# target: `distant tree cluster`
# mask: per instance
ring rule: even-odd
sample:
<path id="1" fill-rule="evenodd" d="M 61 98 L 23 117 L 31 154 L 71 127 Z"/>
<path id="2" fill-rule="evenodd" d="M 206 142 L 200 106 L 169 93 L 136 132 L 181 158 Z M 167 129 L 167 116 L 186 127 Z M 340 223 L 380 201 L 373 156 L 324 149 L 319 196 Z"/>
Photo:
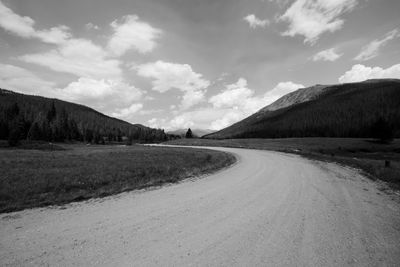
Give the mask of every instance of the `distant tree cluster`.
<path id="1" fill-rule="evenodd" d="M 154 129 L 138 125 L 133 125 L 123 121 L 108 117 L 89 108 L 82 106 L 58 100 L 54 100 L 33 96 L 27 96 L 0 89 L 0 139 L 7 140 L 11 146 L 15 146 L 22 140 L 40 140 L 53 142 L 76 141 L 81 141 L 89 143 L 104 144 L 107 142 L 121 142 L 125 141 L 129 143 L 138 142 L 155 142 L 167 140 L 168 136 L 160 129 Z"/>
<path id="2" fill-rule="evenodd" d="M 185 138 L 193 138 L 193 134 L 191 129 L 189 128 L 186 133 L 185 136 Z"/>

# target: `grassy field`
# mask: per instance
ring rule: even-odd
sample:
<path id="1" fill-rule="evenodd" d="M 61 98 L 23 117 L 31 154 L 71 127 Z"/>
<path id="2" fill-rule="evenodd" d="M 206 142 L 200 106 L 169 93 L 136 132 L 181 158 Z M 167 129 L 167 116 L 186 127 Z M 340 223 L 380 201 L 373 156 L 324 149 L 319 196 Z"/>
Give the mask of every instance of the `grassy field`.
<path id="1" fill-rule="evenodd" d="M 57 145 L 57 150 L 13 149 L 0 148 L 0 212 L 7 212 L 27 208 L 66 203 L 96 197 L 101 197 L 126 191 L 167 183 L 172 183 L 190 177 L 211 172 L 232 164 L 236 160 L 232 155 L 216 151 L 197 149 L 171 148 L 138 146 L 96 146 L 74 145 Z"/>
<path id="2" fill-rule="evenodd" d="M 219 146 L 271 150 L 299 154 L 306 157 L 319 160 L 330 161 L 354 167 L 363 170 L 368 177 L 385 181 L 394 189 L 400 190 L 400 140 L 398 139 L 390 144 L 385 144 L 377 143 L 372 140 L 345 138 L 289 138 L 285 139 L 227 139 L 223 140 L 201 139 L 185 139 L 170 141 L 166 143 L 170 144 L 208 146 Z M 385 167 L 385 161 L 389 161 L 390 166 Z"/>

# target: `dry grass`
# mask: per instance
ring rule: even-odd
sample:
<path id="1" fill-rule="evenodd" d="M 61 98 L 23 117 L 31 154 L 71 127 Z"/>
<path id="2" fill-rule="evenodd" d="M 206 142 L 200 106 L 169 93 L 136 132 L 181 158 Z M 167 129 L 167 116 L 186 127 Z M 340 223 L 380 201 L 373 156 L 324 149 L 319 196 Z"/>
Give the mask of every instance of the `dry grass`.
<path id="1" fill-rule="evenodd" d="M 32 207 L 66 203 L 96 197 L 100 197 L 140 188 L 168 183 L 176 182 L 185 178 L 211 172 L 229 165 L 235 161 L 234 157 L 226 153 L 216 151 L 197 149 L 132 146 L 102 146 L 62 145 L 67 150 L 48 151 L 16 149 L 0 149 L 0 212 L 7 212 Z"/>
<path id="2" fill-rule="evenodd" d="M 370 140 L 351 138 L 287 138 L 285 139 L 226 139 L 222 140 L 204 139 L 184 139 L 166 142 L 170 144 L 206 146 L 219 146 L 271 150 L 299 154 L 306 157 L 319 160 L 335 162 L 361 169 L 372 179 L 378 179 L 386 182 L 394 189 L 400 190 L 400 140 L 398 139 L 389 144 L 381 144 Z M 390 167 L 385 167 L 385 160 L 390 161 Z"/>

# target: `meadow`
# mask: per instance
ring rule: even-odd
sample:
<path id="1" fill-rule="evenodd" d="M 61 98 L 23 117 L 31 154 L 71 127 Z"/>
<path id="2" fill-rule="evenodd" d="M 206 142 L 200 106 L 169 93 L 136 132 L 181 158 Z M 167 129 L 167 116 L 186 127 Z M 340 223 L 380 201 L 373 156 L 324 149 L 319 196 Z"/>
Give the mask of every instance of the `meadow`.
<path id="1" fill-rule="evenodd" d="M 388 144 L 379 143 L 372 139 L 352 138 L 283 138 L 281 139 L 224 139 L 220 140 L 210 139 L 185 139 L 170 141 L 166 143 L 170 144 L 204 146 L 210 146 L 231 147 L 270 150 L 298 154 L 311 159 L 334 162 L 360 169 L 364 172 L 365 175 L 374 180 L 378 179 L 387 182 L 390 187 L 400 191 L 400 140 L 397 139 Z"/>
<path id="2" fill-rule="evenodd" d="M 0 212 L 8 212 L 28 208 L 68 203 L 87 199 L 107 196 L 126 191 L 161 185 L 165 183 L 174 183 L 186 178 L 212 172 L 227 166 L 235 162 L 235 156 L 222 152 L 200 149 L 154 147 L 137 145 L 130 146 L 78 145 L 57 144 L 45 147 L 39 151 L 40 146 L 33 149 L 22 149 L 0 148 Z"/>

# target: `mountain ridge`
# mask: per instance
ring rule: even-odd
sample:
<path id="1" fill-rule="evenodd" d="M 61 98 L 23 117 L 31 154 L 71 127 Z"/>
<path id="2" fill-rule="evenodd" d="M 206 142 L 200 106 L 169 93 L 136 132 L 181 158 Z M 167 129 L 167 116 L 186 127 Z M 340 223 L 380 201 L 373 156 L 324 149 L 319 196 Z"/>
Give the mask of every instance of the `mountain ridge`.
<path id="1" fill-rule="evenodd" d="M 297 90 L 282 97 L 273 103 L 261 109 L 257 112 L 242 120 L 232 125 L 214 133 L 204 136 L 204 138 L 217 138 L 215 139 L 257 137 L 261 138 L 282 137 L 327 136 L 337 137 L 354 136 L 370 136 L 373 130 L 367 130 L 368 127 L 371 128 L 373 123 L 381 117 L 385 117 L 395 128 L 396 135 L 399 135 L 400 126 L 390 116 L 400 117 L 400 109 L 391 102 L 398 100 L 400 107 L 400 80 L 396 79 L 375 79 L 362 82 L 328 85 L 317 85 Z M 345 120 L 352 120 L 357 125 L 357 116 L 367 125 L 360 126 L 358 130 L 353 129 L 346 132 L 335 131 L 326 123 L 322 120 L 330 121 L 329 116 L 335 116 L 335 118 L 330 120 L 342 121 L 342 125 L 346 125 L 349 129 L 353 127 Z M 389 118 L 384 109 L 379 107 L 379 101 L 391 103 Z M 340 107 L 349 112 L 341 114 L 342 118 L 338 117 L 337 113 L 341 113 L 340 110 L 335 110 L 334 106 Z M 362 103 L 369 104 L 374 108 L 373 112 L 368 110 Z M 321 114 L 311 114 L 307 109 L 315 110 Z M 343 127 L 338 123 L 331 123 L 342 129 Z M 320 105 L 323 101 L 327 105 L 324 107 Z M 296 116 L 295 112 L 299 112 L 303 115 Z M 371 114 L 375 111 L 378 115 Z M 363 95 L 368 98 L 363 99 Z M 314 122 L 309 118 L 314 118 Z M 384 96 L 381 94 L 390 94 Z M 357 115 L 353 113 L 358 112 Z"/>

